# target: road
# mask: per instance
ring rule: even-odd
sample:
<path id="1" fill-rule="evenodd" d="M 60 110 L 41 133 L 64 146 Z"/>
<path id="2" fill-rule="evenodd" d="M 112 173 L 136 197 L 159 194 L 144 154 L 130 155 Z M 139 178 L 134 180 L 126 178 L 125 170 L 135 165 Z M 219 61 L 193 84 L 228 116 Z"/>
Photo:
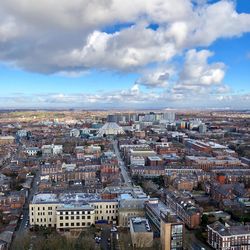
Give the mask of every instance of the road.
<path id="1" fill-rule="evenodd" d="M 124 184 L 129 187 L 131 187 L 132 186 L 130 177 L 128 175 L 124 162 L 121 157 L 120 152 L 118 148 L 118 144 L 117 140 L 114 140 L 113 143 L 113 147 L 118 160 L 120 169 L 121 169 L 121 173 L 123 178 Z"/>
<path id="2" fill-rule="evenodd" d="M 202 250 L 200 249 L 212 250 L 212 248 L 211 248 L 207 245 L 202 242 L 195 236 L 195 232 L 191 230 L 187 229 L 186 230 L 186 246 L 188 249 L 189 250 Z"/>
<path id="3" fill-rule="evenodd" d="M 101 238 L 101 243 L 100 241 L 101 249 L 104 250 L 109 250 L 111 249 L 110 242 L 110 228 L 104 228 L 102 229 Z"/>
<path id="4" fill-rule="evenodd" d="M 32 186 L 30 190 L 29 194 L 24 205 L 23 212 L 23 218 L 17 231 L 16 230 L 16 235 L 23 234 L 27 227 L 26 226 L 26 222 L 28 221 L 29 217 L 29 205 L 31 201 L 33 198 L 34 194 L 38 191 L 38 187 L 37 183 L 40 179 L 40 173 L 39 169 L 36 173 L 36 174 L 33 181 Z"/>

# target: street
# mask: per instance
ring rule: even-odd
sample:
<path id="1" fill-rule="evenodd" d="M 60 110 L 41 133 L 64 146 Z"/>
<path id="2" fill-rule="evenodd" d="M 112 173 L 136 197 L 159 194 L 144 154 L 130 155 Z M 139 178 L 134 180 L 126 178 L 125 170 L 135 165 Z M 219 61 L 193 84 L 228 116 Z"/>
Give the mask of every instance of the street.
<path id="1" fill-rule="evenodd" d="M 130 177 L 128 175 L 124 162 L 121 157 L 120 152 L 118 148 L 118 143 L 115 139 L 113 142 L 113 147 L 118 160 L 121 171 L 121 172 L 125 185 L 130 187 L 132 186 Z"/>
<path id="2" fill-rule="evenodd" d="M 31 201 L 32 200 L 35 193 L 37 192 L 38 188 L 37 182 L 40 180 L 40 170 L 36 171 L 36 174 L 33 181 L 32 186 L 23 208 L 23 219 L 22 219 L 18 229 L 17 228 L 16 235 L 22 234 L 20 235 L 22 235 L 26 228 L 26 224 L 29 218 L 29 205 Z"/>

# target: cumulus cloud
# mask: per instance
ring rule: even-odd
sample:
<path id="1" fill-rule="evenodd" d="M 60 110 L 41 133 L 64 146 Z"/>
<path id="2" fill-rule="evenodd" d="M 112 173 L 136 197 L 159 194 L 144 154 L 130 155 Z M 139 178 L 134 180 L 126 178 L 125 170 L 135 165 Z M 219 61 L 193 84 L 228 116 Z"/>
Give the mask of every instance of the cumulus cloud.
<path id="1" fill-rule="evenodd" d="M 2 0 L 0 8 L 0 44 L 8 40 L 0 54 L 0 61 L 10 62 L 23 69 L 45 73 L 52 73 L 63 71 L 85 70 L 91 68 L 98 68 L 119 71 L 135 70 L 151 63 L 170 61 L 175 55 L 180 54 L 186 49 L 191 49 L 197 46 L 208 46 L 218 38 L 238 36 L 250 30 L 250 14 L 236 12 L 233 1 L 226 0 L 208 4 L 204 1 L 200 1 L 196 4 L 190 0 L 179 0 L 171 1 L 159 0 L 149 1 L 139 0 L 135 1 L 131 0 L 124 1 L 120 0 L 95 0 L 91 1 L 85 0 L 70 1 L 66 0 L 45 1 L 19 0 Z M 104 32 L 106 27 L 125 23 L 134 23 L 133 27 L 126 27 L 112 34 Z M 147 27 L 151 23 L 157 23 L 159 28 L 153 30 Z"/>
<path id="2" fill-rule="evenodd" d="M 180 83 L 184 85 L 195 86 L 209 86 L 219 84 L 221 83 L 224 77 L 225 73 L 224 68 L 225 70 L 225 65 L 222 63 L 216 63 L 208 64 L 208 58 L 212 56 L 213 54 L 212 52 L 208 50 L 204 50 L 198 51 L 194 49 L 192 49 L 187 52 L 185 56 L 185 61 L 184 66 L 180 74 Z"/>
<path id="3" fill-rule="evenodd" d="M 140 75 L 132 88 L 113 92 L 88 95 L 71 95 L 57 94 L 44 97 L 40 96 L 36 99 L 48 103 L 53 101 L 71 103 L 86 100 L 90 103 L 119 103 L 123 100 L 128 103 L 143 103 L 151 98 L 175 104 L 184 102 L 186 98 L 203 98 L 210 93 L 213 100 L 219 101 L 219 96 L 230 96 L 231 90 L 223 81 L 227 65 L 221 62 L 209 63 L 209 59 L 214 54 L 206 48 L 219 38 L 237 37 L 250 30 L 250 14 L 244 13 L 237 13 L 233 0 L 224 0 L 211 3 L 205 0 L 177 0 L 173 1 L 159 0 L 150 1 L 140 0 L 92 0 L 77 0 L 73 1 L 63 0 L 45 0 L 41 1 L 25 0 L 1 0 L 0 11 L 0 62 L 8 63 L 24 70 L 70 77 L 79 77 L 92 69 L 113 71 L 121 73 L 134 72 Z M 176 56 L 184 57 L 184 63 L 177 69 L 173 66 Z M 115 24 L 118 28 L 111 32 L 107 30 Z M 153 87 L 162 88 L 162 92 L 157 92 Z M 141 89 L 142 85 L 147 87 L 145 93 Z M 151 28 L 149 24 L 156 24 L 156 28 Z M 197 51 L 196 47 L 205 48 Z"/>
<path id="4" fill-rule="evenodd" d="M 167 87 L 173 75 L 174 77 L 175 73 L 175 69 L 171 66 L 165 66 L 165 68 L 163 67 L 158 67 L 155 69 L 145 70 L 142 75 L 137 81 L 136 79 L 136 84 L 143 85 L 147 87 Z"/>
<path id="5" fill-rule="evenodd" d="M 149 64 L 149 63 L 165 61 L 173 57 L 176 53 L 174 45 L 164 40 L 163 34 L 157 31 L 145 28 L 145 25 L 139 24 L 113 34 L 109 34 L 104 32 L 95 31 L 88 36 L 86 43 L 82 49 L 75 49 L 59 57 L 59 61 L 55 62 L 63 67 L 68 67 L 73 66 L 77 67 L 82 66 L 89 68 L 94 67 L 98 67 L 102 69 L 112 69 L 129 70 Z"/>

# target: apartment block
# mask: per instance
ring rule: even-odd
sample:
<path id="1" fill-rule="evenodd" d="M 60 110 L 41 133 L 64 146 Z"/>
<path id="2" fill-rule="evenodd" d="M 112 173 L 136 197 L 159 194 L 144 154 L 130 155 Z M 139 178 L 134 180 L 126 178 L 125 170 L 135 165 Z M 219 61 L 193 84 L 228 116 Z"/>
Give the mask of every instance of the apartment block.
<path id="1" fill-rule="evenodd" d="M 239 225 L 233 226 L 225 225 L 218 221 L 217 221 L 210 225 L 207 225 L 208 235 L 208 241 L 209 245 L 215 249 L 222 250 L 246 250 L 250 249 L 250 229 L 249 225 L 243 226 L 244 225 Z"/>

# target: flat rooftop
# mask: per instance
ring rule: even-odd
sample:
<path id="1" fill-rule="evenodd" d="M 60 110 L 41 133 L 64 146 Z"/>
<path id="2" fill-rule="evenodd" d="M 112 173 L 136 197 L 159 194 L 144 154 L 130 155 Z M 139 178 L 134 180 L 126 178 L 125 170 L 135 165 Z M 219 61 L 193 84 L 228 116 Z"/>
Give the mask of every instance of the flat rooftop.
<path id="1" fill-rule="evenodd" d="M 68 211 L 73 210 L 82 210 L 91 211 L 95 209 L 90 206 L 91 205 L 85 204 L 77 204 L 71 203 L 69 204 L 64 204 L 60 206 L 57 210 L 59 211 L 63 211 L 68 210 Z"/>
<path id="2" fill-rule="evenodd" d="M 35 195 L 34 196 L 32 202 L 34 204 L 39 204 L 44 203 L 42 204 L 49 203 L 70 203 L 79 202 L 83 203 L 84 202 L 88 202 L 102 200 L 99 194 L 85 193 L 62 193 L 58 194 L 52 193 L 40 193 Z"/>
<path id="3" fill-rule="evenodd" d="M 130 223 L 132 223 L 132 225 L 134 232 L 138 233 L 141 232 L 149 232 L 151 231 L 148 223 L 148 220 L 145 218 L 135 217 L 137 218 L 131 218 Z"/>

